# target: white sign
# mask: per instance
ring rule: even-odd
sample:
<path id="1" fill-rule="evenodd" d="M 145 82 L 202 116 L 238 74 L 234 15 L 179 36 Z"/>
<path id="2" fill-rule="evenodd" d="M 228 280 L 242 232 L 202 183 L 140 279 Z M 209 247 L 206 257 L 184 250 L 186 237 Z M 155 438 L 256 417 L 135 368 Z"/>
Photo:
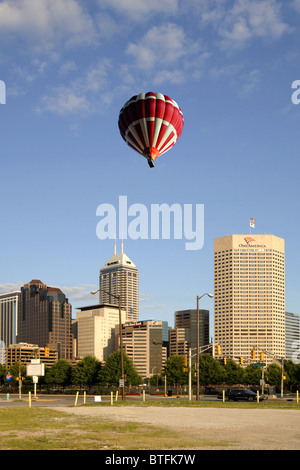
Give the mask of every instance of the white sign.
<path id="1" fill-rule="evenodd" d="M 27 367 L 27 376 L 43 376 L 45 375 L 45 371 L 44 364 L 28 364 Z"/>

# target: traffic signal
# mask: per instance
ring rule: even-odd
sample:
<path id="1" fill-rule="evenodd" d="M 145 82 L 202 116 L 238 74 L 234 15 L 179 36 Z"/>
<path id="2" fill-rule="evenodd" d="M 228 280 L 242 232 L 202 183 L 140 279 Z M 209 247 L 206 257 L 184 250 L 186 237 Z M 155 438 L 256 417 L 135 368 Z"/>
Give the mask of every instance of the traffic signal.
<path id="1" fill-rule="evenodd" d="M 264 361 L 264 352 L 261 352 L 260 355 L 260 360 L 263 361 Z"/>
<path id="2" fill-rule="evenodd" d="M 255 351 L 256 353 L 255 349 L 252 349 L 251 353 L 252 359 L 255 359 Z"/>
<path id="3" fill-rule="evenodd" d="M 187 361 L 187 355 L 184 355 L 183 358 L 183 370 L 184 372 L 188 372 Z"/>
<path id="4" fill-rule="evenodd" d="M 45 347 L 44 349 L 44 353 L 45 357 L 49 357 L 49 353 L 50 351 L 49 347 Z"/>
<path id="5" fill-rule="evenodd" d="M 243 359 L 244 358 L 240 357 L 240 362 L 241 366 L 243 363 Z"/>
<path id="6" fill-rule="evenodd" d="M 217 355 L 221 355 L 221 347 L 218 343 L 217 348 Z"/>
<path id="7" fill-rule="evenodd" d="M 228 364 L 227 363 L 227 359 L 225 356 L 223 360 L 224 365 Z"/>

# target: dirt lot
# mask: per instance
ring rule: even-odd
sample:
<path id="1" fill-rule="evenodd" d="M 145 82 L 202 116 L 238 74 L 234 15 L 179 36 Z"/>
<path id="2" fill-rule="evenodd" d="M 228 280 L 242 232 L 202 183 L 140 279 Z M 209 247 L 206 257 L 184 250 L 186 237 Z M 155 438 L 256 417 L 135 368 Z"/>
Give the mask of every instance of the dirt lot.
<path id="1" fill-rule="evenodd" d="M 208 440 L 215 444 L 225 440 L 229 445 L 223 446 L 207 446 L 206 449 L 255 450 L 300 450 L 300 413 L 296 410 L 279 410 L 200 408 L 167 408 L 151 406 L 146 408 L 132 407 L 115 407 L 59 407 L 57 410 L 80 415 L 86 415 L 108 420 L 141 422 L 160 427 L 170 427 L 185 433 L 191 433 L 201 441 Z"/>

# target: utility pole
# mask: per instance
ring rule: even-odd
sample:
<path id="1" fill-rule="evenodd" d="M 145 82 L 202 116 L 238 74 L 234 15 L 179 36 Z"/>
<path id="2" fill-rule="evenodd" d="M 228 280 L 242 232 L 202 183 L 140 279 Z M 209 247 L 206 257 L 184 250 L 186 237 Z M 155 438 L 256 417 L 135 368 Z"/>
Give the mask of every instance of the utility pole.
<path id="1" fill-rule="evenodd" d="M 196 361 L 196 400 L 199 401 L 200 397 L 200 388 L 199 371 L 200 353 L 199 349 L 200 347 L 199 328 L 200 324 L 199 315 L 199 300 L 206 295 L 211 298 L 213 298 L 213 294 L 210 294 L 206 293 L 200 296 L 197 296 L 197 332 L 196 338 L 197 342 Z"/>

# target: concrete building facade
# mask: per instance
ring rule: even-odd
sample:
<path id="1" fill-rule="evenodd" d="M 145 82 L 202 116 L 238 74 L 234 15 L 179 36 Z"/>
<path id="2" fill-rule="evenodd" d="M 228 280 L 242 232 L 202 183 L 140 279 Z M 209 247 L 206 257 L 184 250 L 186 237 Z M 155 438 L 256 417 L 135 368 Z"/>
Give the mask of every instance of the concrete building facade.
<path id="1" fill-rule="evenodd" d="M 0 295 L 0 363 L 5 365 L 6 357 L 6 348 L 11 344 L 16 343 L 18 323 L 18 315 L 19 303 L 20 291 L 13 292 Z"/>
<path id="2" fill-rule="evenodd" d="M 253 348 L 259 353 L 266 350 L 269 354 L 264 354 L 266 364 L 273 362 L 274 357 L 280 358 L 285 356 L 285 251 L 284 240 L 273 235 L 239 235 L 235 234 L 214 239 L 214 338 L 215 344 L 220 344 L 222 356 L 236 360 L 242 357 L 244 366 L 251 363 L 251 352 Z"/>
<path id="3" fill-rule="evenodd" d="M 167 348 L 163 346 L 163 337 L 162 333 L 163 329 L 163 322 L 156 320 L 148 320 L 138 322 L 126 323 L 122 325 L 122 338 L 124 351 L 132 360 L 139 374 L 142 378 L 147 378 L 160 373 L 167 358 Z"/>
<path id="4" fill-rule="evenodd" d="M 77 333 L 77 350 L 76 355 L 81 358 L 87 355 L 91 355 L 95 357 L 100 361 L 106 361 L 107 357 L 115 350 L 116 342 L 116 333 L 119 329 L 119 309 L 117 306 L 109 305 L 93 305 L 79 308 L 80 311 L 76 313 Z M 121 308 L 121 319 L 122 323 L 125 322 L 126 316 L 126 311 Z"/>

